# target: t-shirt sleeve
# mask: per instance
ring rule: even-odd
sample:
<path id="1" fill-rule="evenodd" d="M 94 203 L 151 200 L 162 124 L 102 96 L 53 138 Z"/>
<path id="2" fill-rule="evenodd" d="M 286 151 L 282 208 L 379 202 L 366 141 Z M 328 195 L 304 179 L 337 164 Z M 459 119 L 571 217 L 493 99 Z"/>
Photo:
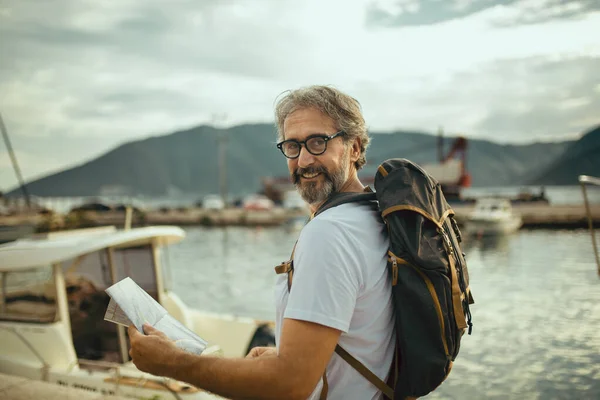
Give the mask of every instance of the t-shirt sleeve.
<path id="1" fill-rule="evenodd" d="M 356 247 L 348 233 L 344 231 L 343 226 L 327 219 L 315 219 L 305 226 L 299 238 L 294 256 L 294 273 L 284 318 L 288 318 L 309 321 L 338 329 L 344 332 L 348 331 L 353 314 L 357 298 L 363 284 Z"/>

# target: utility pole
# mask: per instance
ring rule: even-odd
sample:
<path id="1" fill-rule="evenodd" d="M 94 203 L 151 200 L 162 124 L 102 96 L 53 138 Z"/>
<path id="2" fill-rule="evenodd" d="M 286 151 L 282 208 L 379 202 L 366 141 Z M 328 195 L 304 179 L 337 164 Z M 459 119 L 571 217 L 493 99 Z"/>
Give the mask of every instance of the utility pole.
<path id="1" fill-rule="evenodd" d="M 23 179 L 20 169 L 18 165 L 17 160 L 11 145 L 5 125 L 2 118 L 0 113 L 0 128 L 3 137 L 10 157 L 22 191 L 26 201 L 28 209 L 31 209 L 31 205 L 30 198 Z"/>
<path id="2" fill-rule="evenodd" d="M 218 167 L 219 169 L 219 187 L 221 198 L 226 208 L 228 204 L 227 195 L 227 161 L 226 163 L 227 153 L 226 148 L 228 139 L 226 135 L 225 131 L 220 131 L 218 135 L 219 159 Z"/>
<path id="3" fill-rule="evenodd" d="M 227 146 L 228 138 L 226 133 L 227 129 L 223 129 L 218 132 L 217 143 L 218 141 L 218 160 L 219 182 L 219 190 L 221 198 L 226 208 L 228 206 L 227 191 Z M 213 121 L 213 125 L 217 125 L 216 123 L 220 120 L 227 120 L 227 114 L 218 115 L 214 113 L 212 119 Z M 216 130 L 219 129 L 218 126 L 214 126 Z"/>
<path id="4" fill-rule="evenodd" d="M 437 145 L 438 151 L 438 160 L 441 164 L 444 160 L 444 146 L 443 131 L 442 127 L 439 127 L 438 130 L 438 147 Z"/>

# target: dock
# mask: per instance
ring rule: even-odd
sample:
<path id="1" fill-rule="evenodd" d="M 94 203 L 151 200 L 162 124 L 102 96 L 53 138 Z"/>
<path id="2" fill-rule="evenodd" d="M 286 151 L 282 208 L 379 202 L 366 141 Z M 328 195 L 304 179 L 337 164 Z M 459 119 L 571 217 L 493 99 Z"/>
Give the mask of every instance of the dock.
<path id="1" fill-rule="evenodd" d="M 276 208 L 269 210 L 245 210 L 241 208 L 231 208 L 219 210 L 211 210 L 195 207 L 174 209 L 156 209 L 133 212 L 131 220 L 131 226 L 165 225 L 218 227 L 229 226 L 264 227 L 280 226 L 291 219 L 298 218 L 308 218 L 309 212 L 303 209 L 292 209 Z M 110 225 L 124 227 L 126 216 L 125 211 L 109 211 L 105 212 L 87 211 L 69 214 L 21 214 L 9 216 L 0 216 L 0 225 L 11 225 L 28 224 L 35 225 L 38 232 Z M 513 205 L 514 211 L 521 214 L 523 221 L 522 229 L 575 229 L 588 228 L 587 216 L 583 205 L 524 204 Z M 463 223 L 466 217 L 473 209 L 473 204 L 452 204 L 459 225 Z M 591 208 L 592 219 L 595 226 L 600 228 L 600 204 L 593 204 Z"/>
<path id="2" fill-rule="evenodd" d="M 522 216 L 523 222 L 522 228 L 527 229 L 575 229 L 588 228 L 588 221 L 586 212 L 583 205 L 569 205 L 531 204 L 524 203 L 511 206 L 514 211 Z M 456 214 L 456 218 L 459 225 L 464 223 L 464 219 L 473 209 L 473 205 L 453 205 L 452 207 Z M 591 206 L 592 221 L 595 227 L 600 228 L 600 204 L 595 204 Z"/>

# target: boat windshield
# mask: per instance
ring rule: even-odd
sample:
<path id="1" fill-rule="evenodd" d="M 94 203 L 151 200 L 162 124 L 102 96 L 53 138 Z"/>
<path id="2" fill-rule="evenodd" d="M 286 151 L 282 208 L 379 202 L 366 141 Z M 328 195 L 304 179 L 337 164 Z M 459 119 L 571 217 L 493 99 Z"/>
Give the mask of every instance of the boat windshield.
<path id="1" fill-rule="evenodd" d="M 66 261 L 62 263 L 63 270 L 68 290 L 69 284 L 85 281 L 96 290 L 104 292 L 106 288 L 126 277 L 130 277 L 154 298 L 157 299 L 157 281 L 151 245 L 137 247 L 125 248 L 113 248 L 112 253 L 112 262 L 114 266 L 114 271 L 111 270 L 110 256 L 107 249 L 94 252 Z"/>
<path id="2" fill-rule="evenodd" d="M 116 325 L 104 320 L 104 315 L 110 299 L 104 289 L 129 276 L 151 296 L 158 301 L 158 288 L 152 250 L 150 245 L 136 247 L 104 249 L 69 260 L 62 263 L 69 306 L 69 312 L 74 345 L 77 356 L 81 359 L 109 361 L 123 363 L 129 360 L 122 357 L 129 349 L 121 349 Z"/>
<path id="3" fill-rule="evenodd" d="M 0 273 L 0 320 L 9 321 L 44 323 L 51 323 L 55 321 L 57 317 L 56 288 L 52 266 L 46 266 L 31 269 L 16 271 L 8 271 Z"/>

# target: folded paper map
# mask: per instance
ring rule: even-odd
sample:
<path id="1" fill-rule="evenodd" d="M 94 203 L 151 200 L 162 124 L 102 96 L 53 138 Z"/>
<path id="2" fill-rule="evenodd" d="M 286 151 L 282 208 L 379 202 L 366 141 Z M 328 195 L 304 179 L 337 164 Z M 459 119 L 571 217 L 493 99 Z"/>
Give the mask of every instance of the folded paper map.
<path id="1" fill-rule="evenodd" d="M 161 331 L 174 341 L 178 347 L 195 354 L 201 354 L 207 346 L 207 342 L 170 315 L 165 309 L 131 279 L 127 277 L 106 289 L 107 293 L 111 298 L 105 314 L 105 320 L 124 326 L 134 325 L 140 332 L 144 333 L 142 324 L 146 323 Z"/>

